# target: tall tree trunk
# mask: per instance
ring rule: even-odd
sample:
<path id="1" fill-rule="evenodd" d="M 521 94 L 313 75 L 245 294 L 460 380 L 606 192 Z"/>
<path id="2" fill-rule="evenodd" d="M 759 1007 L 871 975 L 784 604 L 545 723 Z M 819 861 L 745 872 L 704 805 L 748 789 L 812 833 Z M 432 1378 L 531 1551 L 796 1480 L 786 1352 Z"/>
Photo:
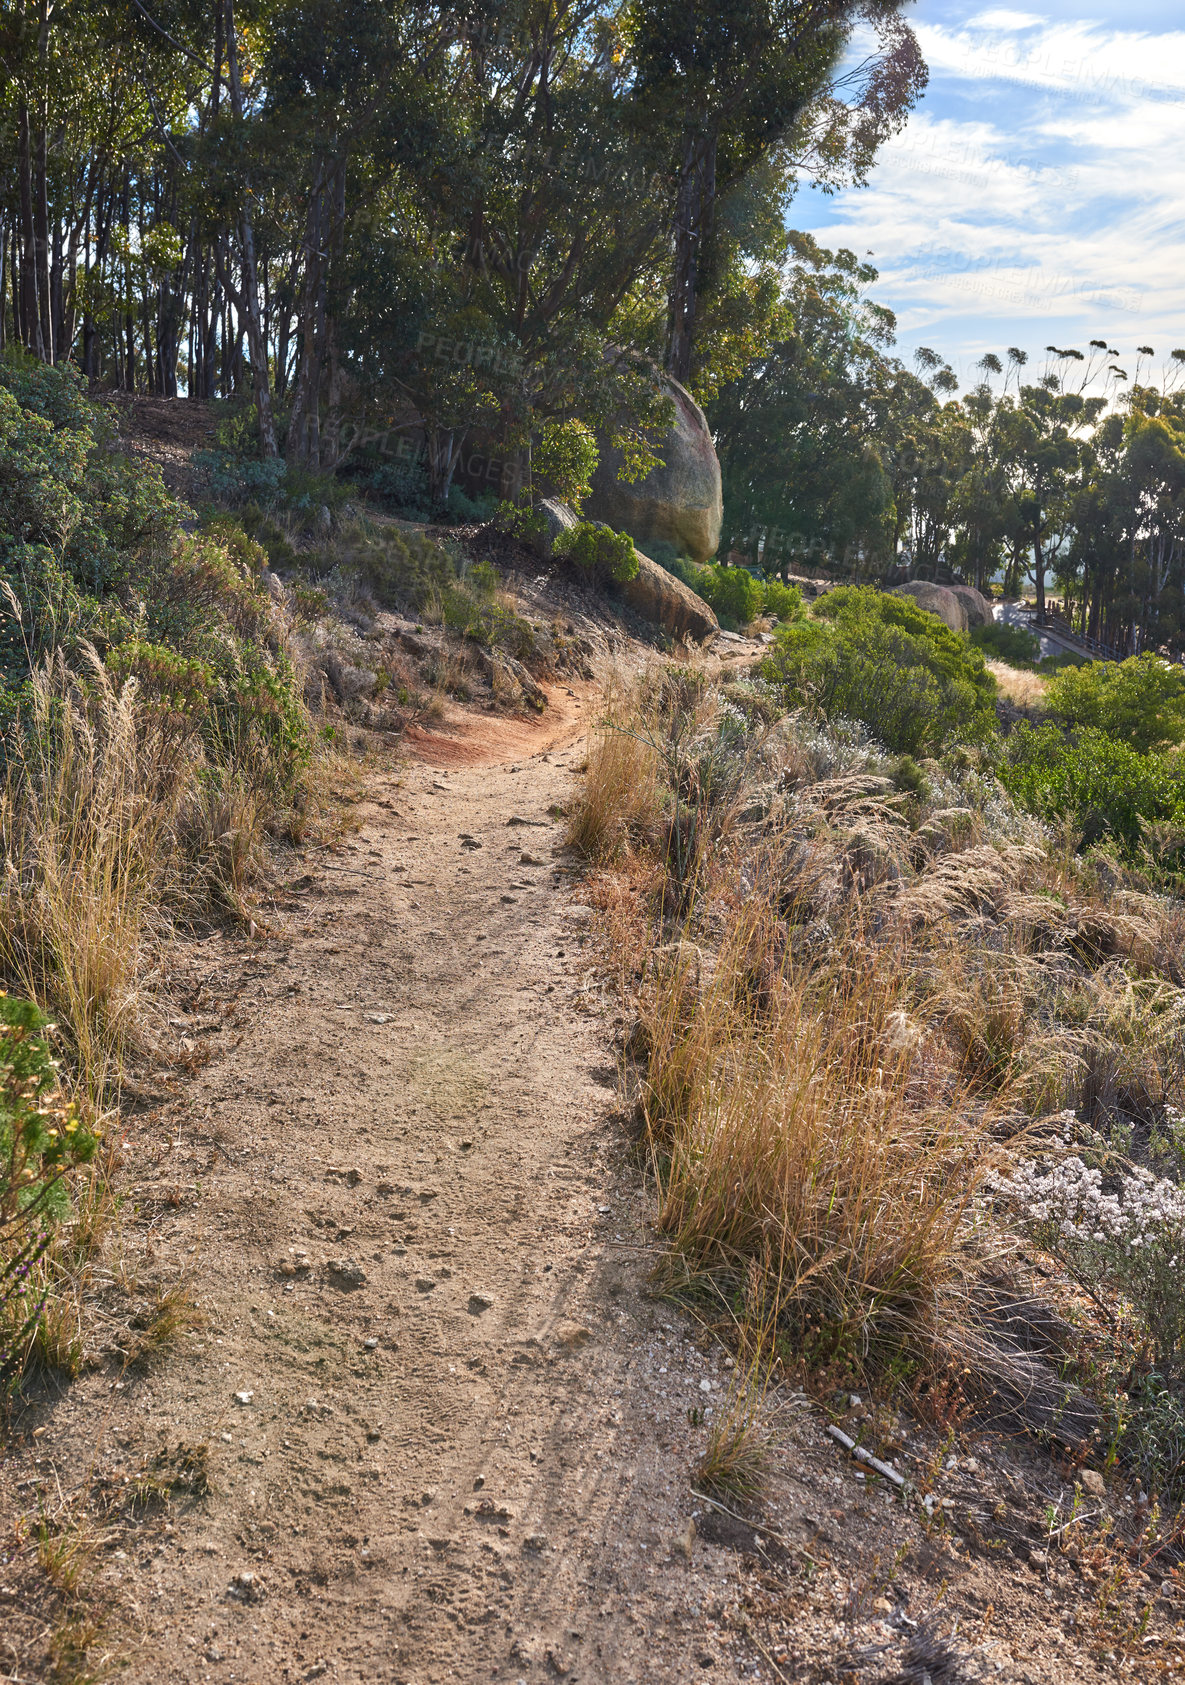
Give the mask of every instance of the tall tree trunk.
<path id="1" fill-rule="evenodd" d="M 47 357 L 42 333 L 36 257 L 31 128 L 27 103 L 22 99 L 18 112 L 18 166 L 19 188 L 21 303 L 21 335 L 26 346 L 35 357 L 44 361 Z"/>
<path id="2" fill-rule="evenodd" d="M 693 356 L 700 273 L 705 248 L 711 236 L 714 212 L 717 139 L 715 133 L 703 134 L 699 127 L 689 127 L 685 134 L 683 156 L 674 223 L 674 263 L 668 303 L 668 339 L 665 363 L 667 373 L 685 385 L 690 376 Z"/>
<path id="3" fill-rule="evenodd" d="M 248 342 L 259 422 L 261 454 L 266 458 L 273 458 L 279 454 L 272 406 L 267 344 L 260 309 L 256 249 L 251 209 L 251 186 L 248 180 L 243 183 L 242 209 L 239 224 L 242 258 L 242 293 L 241 302 Z M 232 0 L 226 0 L 225 19 L 229 91 L 236 122 L 241 126 L 243 122 L 243 108 Z"/>

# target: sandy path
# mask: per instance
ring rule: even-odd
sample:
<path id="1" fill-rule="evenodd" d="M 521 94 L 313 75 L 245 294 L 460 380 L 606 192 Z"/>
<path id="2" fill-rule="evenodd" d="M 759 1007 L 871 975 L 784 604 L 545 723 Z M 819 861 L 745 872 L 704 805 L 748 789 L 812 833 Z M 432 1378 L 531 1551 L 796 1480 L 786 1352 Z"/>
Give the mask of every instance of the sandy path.
<path id="1" fill-rule="evenodd" d="M 161 1176 L 184 1176 L 186 1157 L 199 1161 L 200 1198 L 156 1224 L 151 1245 L 162 1276 L 190 1267 L 206 1323 L 118 1402 L 98 1457 L 126 1467 L 184 1441 L 210 1444 L 213 1492 L 145 1523 L 139 1547 L 107 1570 L 144 1626 L 127 1678 L 138 1682 L 334 1678 L 345 1681 L 686 1680 L 705 1667 L 732 1676 L 723 1652 L 705 1643 L 705 1619 L 724 1564 L 671 1551 L 690 1514 L 686 1413 L 716 1370 L 644 1293 L 636 1175 L 620 1170 L 610 1003 L 602 999 L 559 856 L 562 830 L 548 810 L 569 795 L 591 697 L 563 691 L 548 723 L 510 729 L 513 753 L 542 741 L 554 750 L 499 763 L 496 733 L 483 723 L 475 755 L 422 742 L 448 769 L 417 761 L 371 779 L 352 840 L 313 867 L 295 932 L 260 944 L 216 942 L 212 990 L 241 988 L 239 1044 L 215 1054 L 181 1104 L 153 1119 L 173 1143 Z M 59 1417 L 85 1412 L 85 1379 Z"/>

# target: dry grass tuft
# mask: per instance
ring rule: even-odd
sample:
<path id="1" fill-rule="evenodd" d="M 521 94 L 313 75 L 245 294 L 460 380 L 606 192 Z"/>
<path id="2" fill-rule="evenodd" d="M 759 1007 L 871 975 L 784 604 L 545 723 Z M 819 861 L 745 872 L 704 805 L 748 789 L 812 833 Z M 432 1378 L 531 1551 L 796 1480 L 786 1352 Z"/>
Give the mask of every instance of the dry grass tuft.
<path id="1" fill-rule="evenodd" d="M 746 1500 L 758 1495 L 771 1468 L 778 1438 L 772 1418 L 773 1403 L 769 1372 L 759 1359 L 735 1371 L 728 1395 L 711 1421 L 704 1451 L 693 1472 L 694 1486 L 711 1495 Z"/>
<path id="2" fill-rule="evenodd" d="M 1021 708 L 1037 707 L 1043 702 L 1048 680 L 1037 673 L 1013 667 L 999 659 L 988 659 L 985 665 L 995 678 L 1001 694 L 1006 700 Z"/>
<path id="3" fill-rule="evenodd" d="M 569 821 L 566 840 L 588 860 L 605 861 L 619 857 L 632 840 L 654 834 L 658 824 L 660 776 L 658 751 L 648 735 L 637 688 L 616 680 L 608 688 L 605 713 L 590 734 L 587 776 Z"/>

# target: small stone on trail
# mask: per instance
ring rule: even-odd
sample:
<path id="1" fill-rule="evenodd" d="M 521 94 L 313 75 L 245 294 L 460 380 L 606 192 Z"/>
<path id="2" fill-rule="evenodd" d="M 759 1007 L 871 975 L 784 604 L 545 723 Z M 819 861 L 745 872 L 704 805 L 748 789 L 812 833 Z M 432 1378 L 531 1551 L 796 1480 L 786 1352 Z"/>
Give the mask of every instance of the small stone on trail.
<path id="1" fill-rule="evenodd" d="M 1079 1472 L 1078 1479 L 1084 1491 L 1093 1497 L 1100 1498 L 1105 1497 L 1106 1489 L 1103 1477 L 1098 1471 L 1091 1469 L 1084 1469 Z"/>
<path id="2" fill-rule="evenodd" d="M 367 1021 L 377 1025 L 389 1023 L 391 1015 L 383 1012 L 372 1012 L 366 1014 Z"/>
<path id="3" fill-rule="evenodd" d="M 480 841 L 468 834 L 461 834 L 460 839 L 463 847 L 470 850 L 474 850 L 481 849 L 483 845 Z"/>
<path id="4" fill-rule="evenodd" d="M 429 1278 L 421 1276 L 416 1278 L 414 1284 L 417 1291 L 421 1293 L 429 1293 L 435 1289 L 436 1282 Z"/>
<path id="5" fill-rule="evenodd" d="M 546 864 L 545 860 L 527 851 L 523 851 L 520 855 L 519 859 L 519 863 L 526 866 L 542 867 Z"/>
<path id="6" fill-rule="evenodd" d="M 1048 1566 L 1048 1554 L 1044 1551 L 1034 1549 L 1029 1552 L 1028 1560 L 1031 1567 L 1038 1571 L 1043 1570 Z"/>
<path id="7" fill-rule="evenodd" d="M 541 1552 L 547 1548 L 548 1540 L 546 1533 L 529 1533 L 524 1539 L 524 1548 L 529 1551 L 536 1552 Z"/>
<path id="8" fill-rule="evenodd" d="M 468 1309 L 471 1315 L 480 1315 L 493 1306 L 493 1299 L 483 1294 L 475 1292 L 471 1294 L 468 1303 Z"/>
<path id="9" fill-rule="evenodd" d="M 556 1335 L 557 1341 L 565 1350 L 576 1350 L 588 1343 L 592 1338 L 591 1330 L 585 1325 L 573 1323 L 566 1323 L 560 1325 Z"/>
<path id="10" fill-rule="evenodd" d="M 671 1554 L 683 1556 L 690 1561 L 692 1554 L 692 1549 L 697 1531 L 695 1522 L 693 1518 L 689 1518 L 684 1530 L 675 1536 L 671 1544 Z"/>
<path id="11" fill-rule="evenodd" d="M 379 1342 L 378 1338 L 373 1336 L 366 1339 L 363 1343 L 365 1349 L 371 1351 L 375 1350 L 379 1347 Z"/>
<path id="12" fill-rule="evenodd" d="M 327 1261 L 326 1269 L 336 1285 L 346 1288 L 358 1288 L 365 1284 L 367 1277 L 363 1268 L 353 1260 L 345 1258 Z"/>
<path id="13" fill-rule="evenodd" d="M 245 1390 L 234 1393 L 235 1402 L 243 1406 L 249 1405 L 252 1401 L 254 1396 L 253 1391 Z"/>
<path id="14" fill-rule="evenodd" d="M 485 1479 L 484 1475 L 479 1475 L 475 1477 L 473 1484 L 473 1488 L 475 1491 L 479 1491 L 485 1486 Z"/>
<path id="15" fill-rule="evenodd" d="M 713 1389 L 712 1382 L 707 1379 L 703 1379 L 699 1384 L 700 1390 L 705 1393 L 710 1393 Z"/>

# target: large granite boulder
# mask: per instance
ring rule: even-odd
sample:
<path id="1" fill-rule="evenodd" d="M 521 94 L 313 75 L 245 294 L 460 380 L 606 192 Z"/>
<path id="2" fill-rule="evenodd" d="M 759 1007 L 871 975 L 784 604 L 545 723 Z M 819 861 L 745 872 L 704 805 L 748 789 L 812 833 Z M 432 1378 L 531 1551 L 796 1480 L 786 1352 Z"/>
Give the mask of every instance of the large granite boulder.
<path id="1" fill-rule="evenodd" d="M 702 642 L 719 630 L 719 623 L 713 609 L 684 583 L 638 550 L 639 573 L 621 587 L 626 600 L 641 616 L 661 626 L 674 639 Z"/>
<path id="2" fill-rule="evenodd" d="M 953 588 L 922 581 L 910 581 L 893 588 L 891 594 L 909 596 L 923 609 L 935 615 L 954 631 L 966 632 L 968 624 L 967 610 Z"/>
<path id="3" fill-rule="evenodd" d="M 719 544 L 722 524 L 722 491 L 720 467 L 704 412 L 682 385 L 668 379 L 664 384 L 676 407 L 675 428 L 654 448 L 663 462 L 641 481 L 632 484 L 617 479 L 622 460 L 621 453 L 603 441 L 591 495 L 585 505 L 586 516 L 628 533 L 640 545 L 654 540 L 669 543 L 699 563 L 713 556 Z"/>
<path id="4" fill-rule="evenodd" d="M 948 588 L 964 607 L 968 629 L 994 624 L 994 614 L 990 602 L 975 588 L 964 585 L 955 585 Z"/>

